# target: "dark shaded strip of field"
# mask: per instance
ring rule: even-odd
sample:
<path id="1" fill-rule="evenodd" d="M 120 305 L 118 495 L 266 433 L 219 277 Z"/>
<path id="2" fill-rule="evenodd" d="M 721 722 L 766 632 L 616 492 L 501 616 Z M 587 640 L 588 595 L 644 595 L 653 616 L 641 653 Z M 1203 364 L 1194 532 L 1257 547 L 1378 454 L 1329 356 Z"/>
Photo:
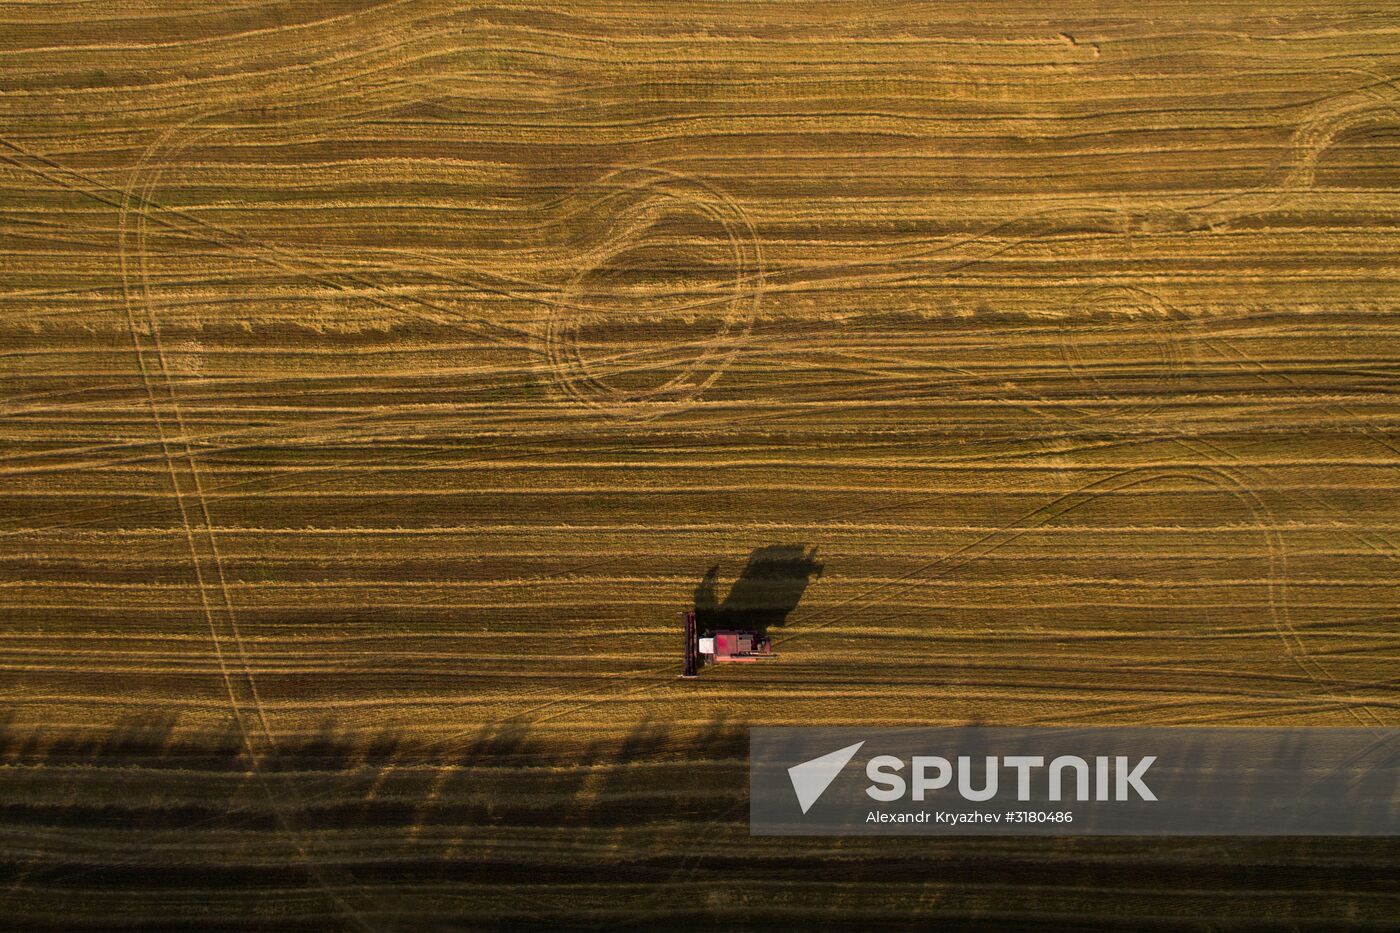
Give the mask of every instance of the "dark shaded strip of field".
<path id="1" fill-rule="evenodd" d="M 553 927 L 580 929 L 637 919 L 718 927 L 730 907 L 712 901 L 718 888 L 735 908 L 748 904 L 745 928 L 779 929 L 785 924 L 867 928 L 871 903 L 882 903 L 886 921 L 941 920 L 987 929 L 1012 920 L 1029 929 L 1108 929 L 1122 922 L 1124 898 L 1158 906 L 1191 891 L 1191 911 L 1216 916 L 1215 929 L 1272 929 L 1286 924 L 1248 911 L 1266 903 L 1317 929 L 1383 929 L 1400 905 L 1394 883 L 1400 849 L 1394 841 L 1326 839 L 754 840 L 745 833 L 746 732 L 736 723 L 715 722 L 683 733 L 652 723 L 580 751 L 527 729 L 488 730 L 448 754 L 388 735 L 354 736 L 329 727 L 319 736 L 287 745 L 262 767 L 296 783 L 306 851 L 355 887 L 353 904 L 368 913 L 393 904 L 395 925 L 441 922 L 433 906 L 444 891 L 457 917 L 490 916 L 487 927 L 507 927 L 549 913 Z M 7 728 L 0 736 L 0 855 L 8 915 L 35 929 L 47 925 L 50 898 L 62 895 L 69 908 L 63 924 L 79 928 L 161 929 L 148 918 L 102 912 L 121 903 L 160 904 L 165 924 L 208 923 L 210 928 L 316 929 L 327 921 L 322 915 L 284 916 L 303 900 L 280 825 L 254 790 L 238 735 L 192 736 L 178 732 L 171 719 L 138 719 L 110 732 L 32 733 Z M 1183 916 L 1139 916 L 1141 929 L 1206 929 Z M 850 894 L 853 902 L 802 898 L 800 892 L 830 887 Z M 553 917 L 557 891 L 578 896 L 576 911 Z"/>

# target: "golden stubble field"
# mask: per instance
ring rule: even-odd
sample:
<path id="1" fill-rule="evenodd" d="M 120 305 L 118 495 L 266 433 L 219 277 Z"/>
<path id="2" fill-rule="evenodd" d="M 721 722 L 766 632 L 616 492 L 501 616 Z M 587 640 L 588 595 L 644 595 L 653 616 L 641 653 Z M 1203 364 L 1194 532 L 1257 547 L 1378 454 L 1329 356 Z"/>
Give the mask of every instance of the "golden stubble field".
<path id="1" fill-rule="evenodd" d="M 1137 926 L 1382 926 L 1400 915 L 1389 842 L 754 840 L 747 837 L 743 728 L 750 724 L 1397 725 L 1400 410 L 1400 9 L 1210 3 L 1142 4 L 397 3 L 13 3 L 0 5 L 0 673 L 7 704 L 0 774 L 0 911 L 22 926 L 458 928 L 631 922 L 753 927 L 944 920 L 958 925 Z M 781 660 L 679 681 L 680 620 L 712 566 L 720 600 L 758 548 L 815 551 L 820 566 L 773 634 Z"/>

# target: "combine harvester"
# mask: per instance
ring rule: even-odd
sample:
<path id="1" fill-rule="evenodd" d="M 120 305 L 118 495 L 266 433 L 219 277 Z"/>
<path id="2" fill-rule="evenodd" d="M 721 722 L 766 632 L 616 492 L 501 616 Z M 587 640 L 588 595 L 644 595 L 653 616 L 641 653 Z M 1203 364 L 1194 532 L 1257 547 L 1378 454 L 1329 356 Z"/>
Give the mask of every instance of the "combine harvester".
<path id="1" fill-rule="evenodd" d="M 697 678 L 699 666 L 709 663 L 734 662 L 750 662 L 778 657 L 773 651 L 771 639 L 758 631 L 729 629 L 706 631 L 702 636 L 698 631 L 696 612 L 685 612 L 685 648 L 683 678 Z"/>

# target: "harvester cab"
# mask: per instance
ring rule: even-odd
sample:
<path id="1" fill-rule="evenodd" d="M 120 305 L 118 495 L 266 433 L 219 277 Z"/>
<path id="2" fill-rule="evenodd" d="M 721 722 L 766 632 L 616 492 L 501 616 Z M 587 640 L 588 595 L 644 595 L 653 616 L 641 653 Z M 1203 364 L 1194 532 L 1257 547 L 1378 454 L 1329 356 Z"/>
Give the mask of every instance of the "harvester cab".
<path id="1" fill-rule="evenodd" d="M 705 664 L 732 662 L 750 662 L 778 657 L 773 651 L 771 638 L 765 634 L 751 630 L 723 629 L 699 633 L 695 612 L 685 612 L 685 659 L 682 677 L 691 678 L 697 676 L 699 667 Z"/>

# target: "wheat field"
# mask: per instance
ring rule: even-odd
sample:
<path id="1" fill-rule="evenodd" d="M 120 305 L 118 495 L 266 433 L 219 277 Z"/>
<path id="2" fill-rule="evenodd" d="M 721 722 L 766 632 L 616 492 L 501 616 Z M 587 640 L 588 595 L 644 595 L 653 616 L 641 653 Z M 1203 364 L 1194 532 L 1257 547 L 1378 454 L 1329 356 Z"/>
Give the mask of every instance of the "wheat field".
<path id="1" fill-rule="evenodd" d="M 13 929 L 458 929 L 555 928 L 1386 929 L 1400 922 L 1400 848 L 1385 840 L 763 839 L 748 837 L 744 729 L 750 725 L 1398 725 L 1400 699 L 1400 8 L 1384 4 L 852 3 L 315 1 L 0 2 L 0 674 L 7 702 L 0 748 L 0 914 Z M 819 564 L 771 632 L 780 658 L 679 679 L 681 623 L 707 576 L 721 598 L 763 548 L 799 549 Z"/>

